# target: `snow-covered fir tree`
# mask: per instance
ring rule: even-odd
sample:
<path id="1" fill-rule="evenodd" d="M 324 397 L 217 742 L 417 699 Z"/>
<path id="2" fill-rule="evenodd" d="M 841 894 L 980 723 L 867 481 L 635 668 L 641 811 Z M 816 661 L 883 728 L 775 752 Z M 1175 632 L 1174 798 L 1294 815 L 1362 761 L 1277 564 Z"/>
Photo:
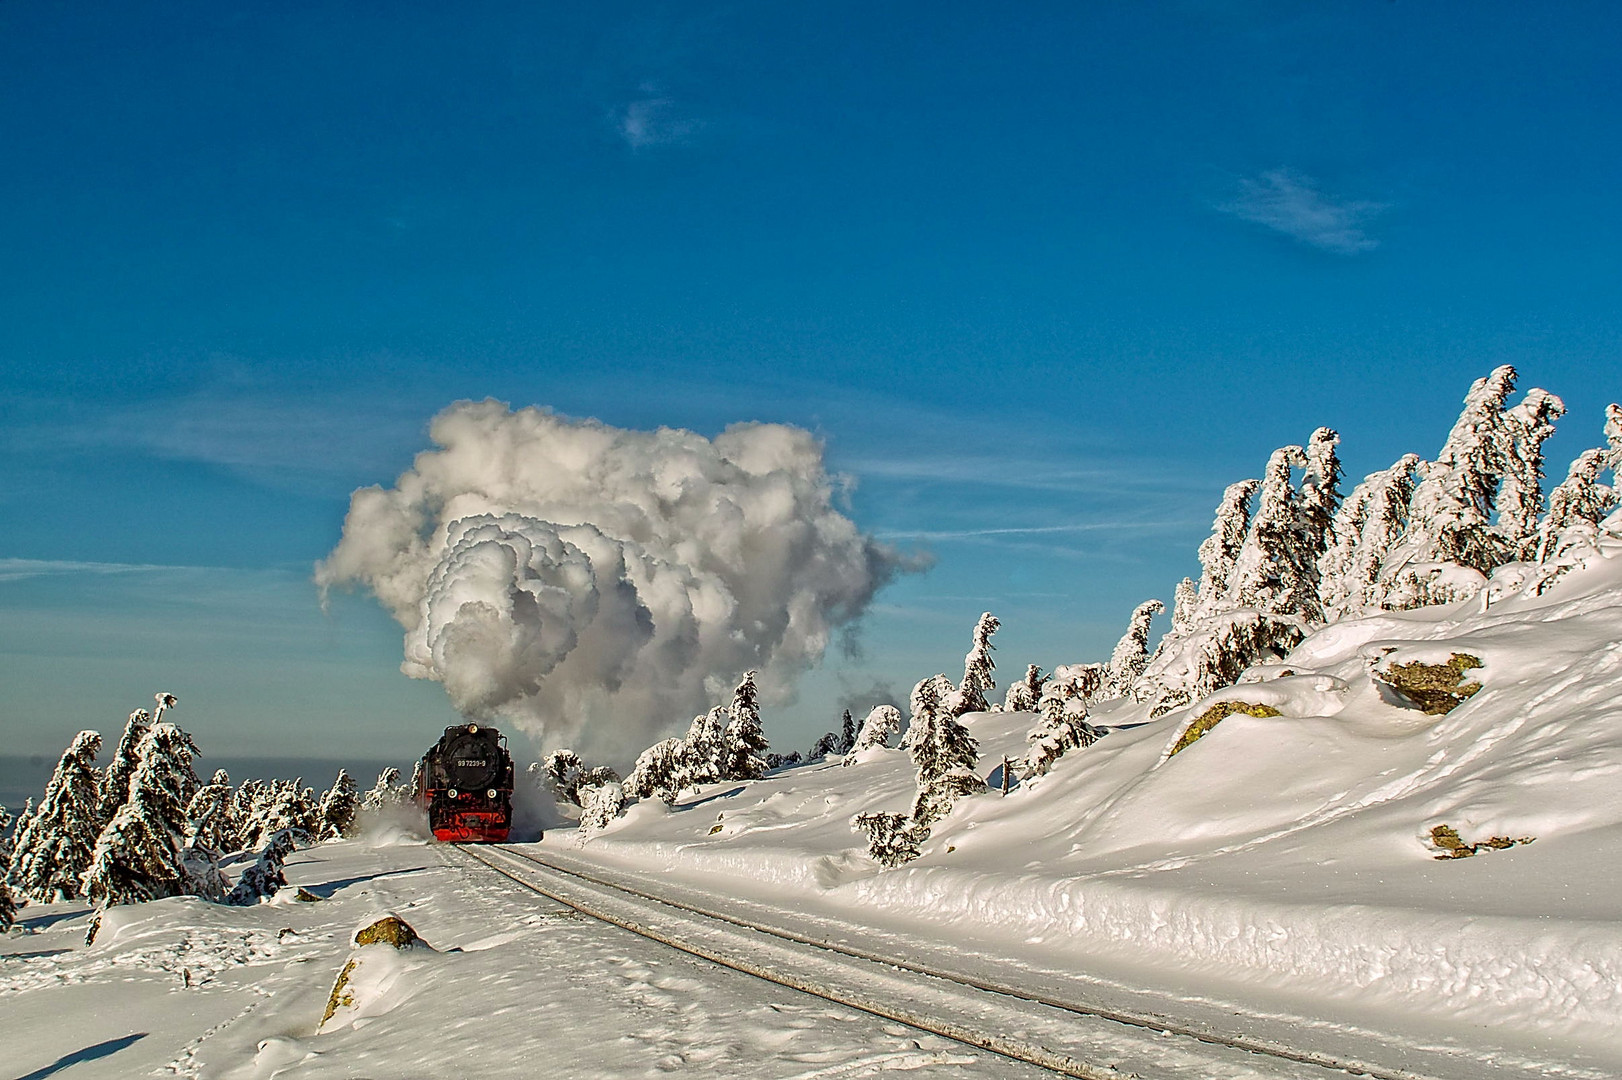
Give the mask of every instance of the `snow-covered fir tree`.
<path id="1" fill-rule="evenodd" d="M 1308 630 L 1304 618 L 1241 609 L 1200 621 L 1195 631 L 1165 646 L 1145 670 L 1136 699 L 1152 705 L 1151 716 L 1157 716 L 1230 685 L 1252 664 L 1280 660 L 1304 638 Z"/>
<path id="2" fill-rule="evenodd" d="M 1087 698 L 1067 692 L 1072 684 L 1060 681 L 1050 683 L 1049 692 L 1044 692 L 1039 702 L 1039 721 L 1027 734 L 1029 747 L 1022 764 L 1026 777 L 1039 777 L 1047 774 L 1056 760 L 1069 750 L 1092 745 L 1099 737 L 1099 732 L 1088 721 Z"/>
<path id="3" fill-rule="evenodd" d="M 690 725 L 685 740 L 687 756 L 686 769 L 688 786 L 694 787 L 719 781 L 724 777 L 727 763 L 726 727 L 730 719 L 726 706 L 716 705 L 706 712 L 696 716 Z"/>
<path id="4" fill-rule="evenodd" d="M 549 754 L 540 770 L 544 780 L 558 802 L 578 806 L 582 805 L 579 792 L 581 775 L 584 769 L 584 761 L 571 749 L 561 748 Z"/>
<path id="5" fill-rule="evenodd" d="M 1010 712 L 1035 710 L 1043 688 L 1047 679 L 1038 665 L 1032 664 L 1027 666 L 1024 677 L 1010 685 L 1005 695 L 1004 711 Z"/>
<path id="6" fill-rule="evenodd" d="M 1385 595 L 1381 577 L 1387 568 L 1387 558 L 1407 528 L 1418 456 L 1410 453 L 1385 470 L 1368 475 L 1351 493 L 1337 514 L 1332 532 L 1333 542 L 1320 558 L 1320 601 L 1325 620 L 1332 621 L 1364 609 L 1379 606 Z"/>
<path id="7" fill-rule="evenodd" d="M 144 709 L 137 709 L 129 714 L 126 725 L 102 778 L 99 811 L 101 823 L 106 824 L 129 797 L 129 780 L 138 764 L 138 748 L 152 721 L 151 713 Z"/>
<path id="8" fill-rule="evenodd" d="M 7 931 L 13 925 L 18 904 L 11 890 L 8 880 L 8 874 L 12 851 L 12 838 L 10 831 L 13 821 L 12 816 L 3 805 L 0 805 L 0 933 Z"/>
<path id="9" fill-rule="evenodd" d="M 1410 524 L 1403 541 L 1405 562 L 1451 562 L 1485 573 L 1505 560 L 1507 552 L 1491 525 L 1501 477 L 1507 465 L 1508 446 L 1514 440 L 1504 414 L 1517 377 L 1514 367 L 1505 364 L 1472 385 L 1461 413 L 1435 460 L 1419 465 L 1420 478 L 1411 501 Z"/>
<path id="10" fill-rule="evenodd" d="M 947 814 L 956 798 L 985 790 L 985 784 L 975 771 L 978 758 L 978 743 L 947 706 L 946 699 L 954 689 L 944 674 L 920 681 L 914 689 L 911 700 L 913 713 L 909 730 L 912 740 L 909 748 L 917 773 L 917 792 L 910 817 L 926 828 Z"/>
<path id="11" fill-rule="evenodd" d="M 1202 569 L 1195 610 L 1196 620 L 1217 613 L 1229 607 L 1228 596 L 1236 564 L 1249 530 L 1251 517 L 1250 502 L 1260 485 L 1259 480 L 1247 479 L 1228 486 L 1225 490 L 1216 512 L 1210 536 L 1198 547 L 1197 555 Z"/>
<path id="12" fill-rule="evenodd" d="M 1148 643 L 1153 617 L 1165 611 L 1163 603 L 1155 598 L 1136 606 L 1130 617 L 1128 628 L 1116 645 L 1108 665 L 1105 669 L 1103 694 L 1111 699 L 1130 696 L 1150 658 Z"/>
<path id="13" fill-rule="evenodd" d="M 320 800 L 313 788 L 304 784 L 301 777 L 293 783 L 298 792 L 298 799 L 296 804 L 297 828 L 312 841 L 320 835 L 321 827 Z M 397 798 L 397 788 L 390 793 Z"/>
<path id="14" fill-rule="evenodd" d="M 731 780 L 752 780 L 761 778 L 766 770 L 766 755 L 769 751 L 769 744 L 763 732 L 756 682 L 757 672 L 752 670 L 746 673 L 736 688 L 726 714 L 727 718 L 722 740 L 723 744 L 722 777 Z"/>
<path id="15" fill-rule="evenodd" d="M 308 842 L 311 838 L 305 826 L 302 806 L 303 798 L 297 781 L 274 779 L 265 784 L 256 801 L 244 830 L 243 842 L 247 849 L 256 850 L 263 846 L 274 833 L 286 830 L 293 832 L 301 842 Z"/>
<path id="16" fill-rule="evenodd" d="M 1619 490 L 1619 495 L 1622 495 L 1622 405 L 1613 402 L 1607 406 L 1604 433 L 1608 443 L 1607 464 L 1613 474 L 1613 487 Z"/>
<path id="17" fill-rule="evenodd" d="M 902 718 L 900 711 L 894 705 L 882 704 L 874 707 L 865 719 L 854 739 L 850 750 L 843 761 L 845 765 L 854 764 L 856 756 L 863 751 L 877 747 L 888 747 L 891 739 L 900 733 Z"/>
<path id="18" fill-rule="evenodd" d="M 373 786 L 362 797 L 361 807 L 365 810 L 374 812 L 397 803 L 396 788 L 401 774 L 398 768 L 390 766 L 381 770 Z M 290 814 L 285 822 L 277 828 L 296 827 L 298 823 L 295 815 Z"/>
<path id="19" fill-rule="evenodd" d="M 318 810 L 317 840 L 339 839 L 350 835 L 359 806 L 358 788 L 353 778 L 341 767 L 332 786 L 321 797 Z"/>
<path id="20" fill-rule="evenodd" d="M 1322 551 L 1305 529 L 1306 510 L 1301 495 L 1292 484 L 1292 467 L 1307 467 L 1306 454 L 1300 446 L 1286 446 L 1274 451 L 1267 463 L 1254 516 L 1234 566 L 1228 597 L 1228 607 L 1302 616 L 1311 621 L 1319 621 L 1317 560 Z"/>
<path id="21" fill-rule="evenodd" d="M 234 792 L 224 771 L 219 769 L 208 784 L 201 786 L 188 804 L 186 810 L 187 825 L 185 841 L 187 847 L 205 848 L 219 855 L 235 850 L 240 846 L 239 834 L 230 818 Z"/>
<path id="22" fill-rule="evenodd" d="M 1339 433 L 1327 427 L 1320 427 L 1312 433 L 1305 448 L 1304 473 L 1300 489 L 1302 509 L 1302 528 L 1304 535 L 1305 557 L 1315 565 L 1333 541 L 1335 519 L 1341 504 L 1340 484 L 1342 473 L 1336 450 L 1340 440 Z"/>
<path id="23" fill-rule="evenodd" d="M 202 883 L 190 879 L 182 856 L 187 825 L 186 810 L 200 785 L 192 764 L 197 752 L 190 736 L 171 723 L 154 722 L 137 747 L 137 766 L 130 780 L 130 797 L 100 834 L 83 879 L 83 894 L 98 907 L 140 902 L 168 896 L 202 892 Z"/>
<path id="24" fill-rule="evenodd" d="M 656 796 L 666 803 L 674 803 L 689 784 L 687 765 L 689 754 L 685 741 L 679 738 L 670 738 L 654 744 L 643 751 L 636 760 L 629 776 L 624 782 L 625 794 L 636 799 Z"/>
<path id="25" fill-rule="evenodd" d="M 894 812 L 871 812 L 854 816 L 851 823 L 853 830 L 863 833 L 867 839 L 869 855 L 882 866 L 889 868 L 898 867 L 919 857 L 921 853 L 921 844 L 929 837 L 928 827 L 921 826 L 908 815 Z"/>
<path id="26" fill-rule="evenodd" d="M 1534 388 L 1527 393 L 1521 402 L 1505 412 L 1506 436 L 1504 442 L 1507 453 L 1497 501 L 1498 513 L 1496 530 L 1504 542 L 1506 553 L 1511 559 L 1532 559 L 1537 549 L 1538 527 L 1544 506 L 1542 445 L 1555 430 L 1555 421 L 1565 413 L 1564 403 L 1553 394 Z"/>
<path id="27" fill-rule="evenodd" d="M 186 808 L 186 831 L 182 842 L 181 861 L 185 878 L 195 886 L 187 890 L 212 900 L 222 900 L 228 884 L 219 866 L 223 854 L 237 849 L 238 843 L 229 817 L 233 794 L 228 775 L 222 770 L 217 770 L 209 783 L 198 788 Z"/>
<path id="28" fill-rule="evenodd" d="M 855 722 L 850 709 L 843 709 L 839 744 L 836 751 L 841 754 L 848 754 L 852 752 L 855 746 L 857 732 Z"/>
<path id="29" fill-rule="evenodd" d="M 292 830 L 283 829 L 270 834 L 260 850 L 256 861 L 244 870 L 235 886 L 226 896 L 225 903 L 238 906 L 250 906 L 272 897 L 281 888 L 286 886 L 284 866 L 285 860 L 296 848 L 295 836 Z"/>
<path id="30" fill-rule="evenodd" d="M 21 821 L 14 837 L 10 863 L 12 880 L 21 896 L 28 901 L 45 903 L 76 898 L 82 894 L 81 878 L 90 862 L 102 824 L 100 816 L 100 780 L 94 762 L 101 747 L 101 734 L 90 730 L 78 732 L 59 761 L 37 807 Z"/>
<path id="31" fill-rule="evenodd" d="M 994 648 L 990 639 L 1000 626 L 1000 621 L 987 611 L 979 617 L 973 632 L 971 649 L 965 658 L 964 676 L 956 691 L 945 703 L 956 717 L 972 712 L 985 712 L 988 708 L 986 693 L 995 688 L 994 674 L 995 664 L 991 655 Z"/>
<path id="32" fill-rule="evenodd" d="M 403 803 L 408 804 L 415 803 L 421 799 L 425 790 L 426 768 L 424 761 L 420 759 L 414 763 L 411 778 L 403 788 Z"/>
<path id="33" fill-rule="evenodd" d="M 837 733 L 830 731 L 820 736 L 807 753 L 805 760 L 815 762 L 836 754 L 839 743 L 839 737 Z"/>
<path id="34" fill-rule="evenodd" d="M 231 850 L 241 850 L 256 849 L 257 825 L 258 816 L 268 797 L 268 788 L 264 780 L 256 778 L 247 778 L 238 786 L 232 796 L 229 812 L 235 834 L 235 841 L 231 846 Z"/>
<path id="35" fill-rule="evenodd" d="M 0 881 L 4 881 L 9 878 L 12 855 L 14 847 L 14 836 L 11 830 L 14 821 L 13 817 L 4 805 L 0 803 Z"/>
<path id="36" fill-rule="evenodd" d="M 1171 634 L 1183 634 L 1189 632 L 1198 616 L 1198 584 L 1192 579 L 1184 576 L 1175 587 L 1171 623 Z"/>
<path id="37" fill-rule="evenodd" d="M 1597 532 L 1597 527 L 1617 506 L 1617 496 L 1613 489 L 1600 482 L 1599 478 L 1606 466 L 1608 450 L 1592 449 L 1583 452 L 1570 466 L 1565 480 L 1550 493 L 1548 511 L 1540 526 L 1536 559 L 1540 564 L 1559 554 L 1572 542 L 1577 542 L 1578 537 L 1572 535 L 1572 530 L 1581 528 L 1589 537 Z"/>
<path id="38" fill-rule="evenodd" d="M 603 829 L 621 813 L 624 803 L 623 786 L 615 781 L 583 785 L 580 791 L 582 809 L 578 825 L 582 831 L 593 831 Z"/>

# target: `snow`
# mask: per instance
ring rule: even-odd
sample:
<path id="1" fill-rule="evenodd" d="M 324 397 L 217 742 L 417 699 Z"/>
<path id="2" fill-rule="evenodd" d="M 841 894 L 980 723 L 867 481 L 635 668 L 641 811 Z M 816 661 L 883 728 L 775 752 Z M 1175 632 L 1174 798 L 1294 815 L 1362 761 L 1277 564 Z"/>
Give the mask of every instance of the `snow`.
<path id="1" fill-rule="evenodd" d="M 288 888 L 272 902 L 240 909 L 184 896 L 107 910 L 94 946 L 82 944 L 91 914 L 81 903 L 26 907 L 20 931 L 0 938 L 0 1059 L 6 1076 L 84 1080 L 152 1075 L 245 1080 L 291 1077 L 533 1076 L 626 1077 L 684 1074 L 727 1077 L 857 1077 L 892 1071 L 959 1077 L 1035 1077 L 1046 1073 L 699 961 L 581 916 L 497 878 L 446 847 L 394 833 L 304 849 L 289 860 L 288 877 L 324 900 L 299 903 Z M 399 913 L 429 945 L 397 953 L 385 945 L 351 948 L 353 932 L 389 912 Z M 353 1002 L 318 1029 L 335 978 L 350 958 L 363 956 L 353 983 Z"/>
<path id="2" fill-rule="evenodd" d="M 1039 972 L 1088 972 L 1179 1001 L 1199 997 L 1349 1033 L 1361 1027 L 1407 1044 L 1456 1047 L 1481 1062 L 1541 1062 L 1596 1076 L 1622 1070 L 1622 585 L 1622 545 L 1610 540 L 1605 555 L 1538 594 L 1505 586 L 1461 604 L 1345 620 L 1309 637 L 1281 663 L 1253 670 L 1242 683 L 1153 720 L 1132 702 L 1101 703 L 1091 719 L 1109 733 L 1009 794 L 965 798 L 935 827 L 919 861 L 881 872 L 848 825 L 856 813 L 906 810 L 913 793 L 913 766 L 903 751 L 866 751 L 848 768 L 833 763 L 780 770 L 760 782 L 710 785 L 666 808 L 643 805 L 585 840 L 570 830 L 549 833 L 536 850 L 756 905 L 948 952 L 963 942 L 1007 965 L 1016 981 Z M 1427 715 L 1369 676 L 1371 662 L 1444 661 L 1456 651 L 1480 657 L 1482 691 L 1443 717 Z M 981 747 L 981 772 L 1023 751 L 1031 713 L 964 716 Z M 1182 754 L 1165 756 L 1188 720 L 1221 700 L 1273 705 L 1280 717 L 1230 716 Z M 1473 844 L 1494 835 L 1535 841 L 1463 860 L 1438 861 L 1428 831 L 1443 823 Z M 1494 580 L 1533 580 L 1509 565 Z"/>

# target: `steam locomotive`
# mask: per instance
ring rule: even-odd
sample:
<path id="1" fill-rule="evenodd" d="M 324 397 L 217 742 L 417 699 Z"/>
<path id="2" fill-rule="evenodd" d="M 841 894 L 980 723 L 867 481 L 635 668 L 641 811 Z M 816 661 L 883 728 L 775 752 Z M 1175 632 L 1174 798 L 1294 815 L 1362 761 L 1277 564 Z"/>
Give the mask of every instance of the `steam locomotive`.
<path id="1" fill-rule="evenodd" d="M 469 723 L 446 728 L 440 740 L 423 757 L 424 788 L 421 796 L 427 807 L 430 826 L 436 839 L 443 841 L 506 842 L 511 828 L 514 769 L 504 736 L 494 728 Z"/>

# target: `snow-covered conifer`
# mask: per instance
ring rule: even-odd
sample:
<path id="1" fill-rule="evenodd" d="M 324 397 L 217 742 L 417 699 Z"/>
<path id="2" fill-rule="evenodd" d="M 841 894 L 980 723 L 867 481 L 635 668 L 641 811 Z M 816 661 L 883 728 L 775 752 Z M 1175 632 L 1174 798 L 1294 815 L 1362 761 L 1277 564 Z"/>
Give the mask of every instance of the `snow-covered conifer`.
<path id="1" fill-rule="evenodd" d="M 947 814 L 956 798 L 984 790 L 984 783 L 975 772 L 978 756 L 978 743 L 946 705 L 945 700 L 955 689 L 943 674 L 921 681 L 914 689 L 911 699 L 913 714 L 908 734 L 911 739 L 909 749 L 917 771 L 917 791 L 911 814 L 913 821 L 926 828 Z"/>
<path id="2" fill-rule="evenodd" d="M 757 672 L 748 671 L 736 688 L 727 713 L 727 720 L 723 735 L 722 775 L 724 779 L 758 780 L 766 771 L 766 754 L 770 748 L 763 730 L 755 681 Z"/>
<path id="3" fill-rule="evenodd" d="M 819 761 L 836 754 L 839 743 L 839 737 L 837 733 L 829 731 L 818 738 L 807 753 L 805 760 L 810 761 Z"/>
<path id="4" fill-rule="evenodd" d="M 102 823 L 108 822 L 129 797 L 129 782 L 138 762 L 138 746 L 152 723 L 151 713 L 144 709 L 137 709 L 130 713 L 126 725 L 105 772 L 101 787 L 99 812 Z"/>
<path id="5" fill-rule="evenodd" d="M 1112 699 L 1130 696 L 1150 657 L 1148 642 L 1153 617 L 1165 610 L 1163 602 L 1152 598 L 1137 606 L 1131 614 L 1128 629 L 1115 646 L 1104 676 L 1104 694 Z"/>
<path id="6" fill-rule="evenodd" d="M 603 829 L 621 813 L 624 803 L 624 793 L 622 785 L 616 781 L 583 785 L 580 790 L 582 810 L 579 821 L 581 831 L 591 831 Z"/>
<path id="7" fill-rule="evenodd" d="M 82 894 L 80 879 L 89 864 L 101 826 L 99 806 L 100 788 L 94 761 L 102 745 L 99 732 L 80 731 L 65 751 L 45 789 L 39 805 L 20 822 L 14 837 L 10 868 L 19 893 L 27 900 L 44 903 L 76 898 Z"/>
<path id="8" fill-rule="evenodd" d="M 1219 612 L 1229 606 L 1227 599 L 1235 566 L 1250 526 L 1250 500 L 1260 486 L 1260 480 L 1247 479 L 1228 486 L 1225 490 L 1216 512 L 1210 536 L 1199 546 L 1197 554 L 1202 570 L 1197 597 L 1197 616 L 1204 617 Z"/>
<path id="9" fill-rule="evenodd" d="M 1511 558 L 1533 559 L 1538 545 L 1538 524 L 1543 511 L 1543 458 L 1542 445 L 1555 429 L 1555 421 L 1565 413 L 1565 407 L 1560 398 L 1543 390 L 1535 388 L 1528 391 L 1522 401 L 1504 414 L 1506 430 L 1501 440 L 1504 456 L 1502 480 L 1497 499 L 1498 517 L 1496 528 Z"/>
<path id="10" fill-rule="evenodd" d="M 1607 442 L 1606 466 L 1613 472 L 1613 487 L 1618 490 L 1618 494 L 1622 497 L 1622 405 L 1612 403 L 1607 406 L 1604 432 Z"/>
<path id="11" fill-rule="evenodd" d="M 1088 721 L 1087 698 L 1066 693 L 1067 684 L 1055 681 L 1040 699 L 1039 708 L 1040 721 L 1027 733 L 1029 748 L 1023 762 L 1027 777 L 1047 775 L 1054 762 L 1068 750 L 1091 745 L 1099 739 L 1099 732 Z"/>
<path id="12" fill-rule="evenodd" d="M 238 785 L 231 798 L 230 815 L 235 831 L 235 841 L 231 850 L 257 850 L 258 821 L 269 795 L 269 790 L 265 781 L 255 778 L 248 778 Z"/>
<path id="13" fill-rule="evenodd" d="M 847 708 L 843 709 L 839 745 L 836 752 L 843 754 L 848 754 L 852 752 L 855 746 L 857 730 L 851 711 Z"/>
<path id="14" fill-rule="evenodd" d="M 421 799 L 425 790 L 426 776 L 426 769 L 425 762 L 419 758 L 414 764 L 411 777 L 404 789 L 403 802 L 407 804 L 415 803 Z"/>
<path id="15" fill-rule="evenodd" d="M 1333 543 L 1320 558 L 1320 599 L 1326 621 L 1332 621 L 1368 607 L 1378 606 L 1383 598 L 1381 583 L 1388 556 L 1407 528 L 1414 470 L 1419 463 L 1417 455 L 1407 454 L 1389 468 L 1369 475 L 1350 494 L 1338 513 L 1333 530 Z"/>
<path id="16" fill-rule="evenodd" d="M 1561 539 L 1574 526 L 1597 527 L 1617 506 L 1617 494 L 1613 489 L 1599 482 L 1599 477 L 1605 467 L 1607 450 L 1592 449 L 1582 453 L 1570 466 L 1566 479 L 1550 493 L 1548 511 L 1540 527 L 1537 560 L 1541 563 L 1559 553 L 1563 546 Z"/>
<path id="17" fill-rule="evenodd" d="M 696 788 L 700 785 L 719 781 L 725 774 L 727 749 L 725 735 L 729 715 L 726 707 L 718 705 L 694 718 L 689 727 L 685 740 L 687 759 L 685 765 L 688 785 Z"/>
<path id="18" fill-rule="evenodd" d="M 1259 662 L 1280 660 L 1306 636 L 1306 624 L 1302 617 L 1241 610 L 1203 620 L 1194 633 L 1177 640 L 1172 648 L 1162 650 L 1146 669 L 1136 699 L 1152 704 L 1151 715 L 1156 716 L 1234 683 L 1247 667 Z"/>
<path id="19" fill-rule="evenodd" d="M 558 802 L 581 806 L 579 791 L 581 774 L 584 767 L 583 761 L 572 749 L 561 748 L 549 754 L 540 771 L 547 786 L 551 789 Z"/>
<path id="20" fill-rule="evenodd" d="M 138 763 L 130 779 L 130 797 L 98 836 L 90 864 L 83 877 L 84 895 L 99 907 L 138 902 L 193 891 L 182 856 L 187 825 L 186 810 L 200 785 L 192 764 L 197 751 L 189 735 L 171 723 L 154 722 L 137 747 Z"/>
<path id="21" fill-rule="evenodd" d="M 11 830 L 14 818 L 4 805 L 0 805 L 0 882 L 8 879 L 14 843 L 14 837 Z"/>
<path id="22" fill-rule="evenodd" d="M 1008 712 L 1023 711 L 1034 711 L 1047 678 L 1038 665 L 1030 664 L 1022 680 L 1011 683 L 1005 696 L 1004 710 Z"/>
<path id="23" fill-rule="evenodd" d="M 920 857 L 922 841 L 928 838 L 928 829 L 919 825 L 908 815 L 890 812 L 876 812 L 857 815 L 852 819 L 852 827 L 867 837 L 870 856 L 882 866 L 894 868 Z"/>
<path id="24" fill-rule="evenodd" d="M 979 617 L 973 632 L 971 651 L 965 657 L 964 676 L 954 695 L 946 703 L 955 717 L 972 712 L 984 712 L 989 708 L 985 694 L 995 688 L 993 675 L 995 667 L 991 654 L 995 647 L 991 643 L 991 637 L 1000 626 L 1000 621 L 987 611 Z"/>
<path id="25" fill-rule="evenodd" d="M 1319 554 L 1303 528 L 1306 510 L 1301 495 L 1292 484 L 1292 467 L 1307 467 L 1306 454 L 1300 446 L 1286 446 L 1275 451 L 1270 457 L 1264 475 L 1256 511 L 1234 567 L 1228 598 L 1230 607 L 1284 614 L 1296 614 L 1312 620 L 1319 619 L 1317 561 Z"/>
<path id="26" fill-rule="evenodd" d="M 359 803 L 357 785 L 347 771 L 341 768 L 332 786 L 321 797 L 318 811 L 317 840 L 339 839 L 351 834 Z"/>
<path id="27" fill-rule="evenodd" d="M 234 850 L 239 846 L 238 838 L 230 820 L 231 807 L 234 793 L 228 782 L 224 783 L 212 782 L 199 788 L 188 804 L 186 810 L 187 826 L 185 834 L 185 846 L 206 848 L 218 855 Z M 217 780 L 224 772 L 219 770 L 214 776 Z"/>
<path id="28" fill-rule="evenodd" d="M 842 763 L 846 765 L 853 764 L 857 753 L 876 747 L 888 747 L 891 739 L 900 732 L 902 717 L 900 711 L 892 705 L 882 704 L 872 709 L 853 740 L 851 749 Z"/>
<path id="29" fill-rule="evenodd" d="M 629 776 L 623 784 L 628 796 L 639 798 L 657 796 L 667 803 L 673 803 L 688 785 L 687 770 L 688 749 L 683 739 L 671 738 L 654 744 L 643 751 L 636 760 Z"/>
<path id="30" fill-rule="evenodd" d="M 13 925 L 18 905 L 8 883 L 8 875 L 12 851 L 12 837 L 9 831 L 13 821 L 12 816 L 3 805 L 0 805 L 0 933 L 7 931 Z"/>
<path id="31" fill-rule="evenodd" d="M 286 830 L 299 834 L 298 838 L 307 842 L 310 838 L 304 827 L 300 804 L 302 800 L 297 782 L 275 779 L 266 783 L 257 798 L 247 826 L 244 830 L 244 846 L 255 850 L 263 846 L 274 833 Z M 385 806 L 387 802 L 379 802 L 377 806 Z"/>
<path id="32" fill-rule="evenodd" d="M 255 862 L 244 870 L 235 886 L 226 897 L 226 903 L 237 906 L 249 906 L 271 897 L 281 888 L 286 886 L 284 867 L 285 859 L 297 848 L 293 830 L 277 830 L 268 836 Z"/>
<path id="33" fill-rule="evenodd" d="M 1304 473 L 1300 489 L 1309 554 L 1315 562 L 1332 540 L 1334 520 L 1341 504 L 1340 483 L 1342 472 L 1336 451 L 1340 434 L 1327 427 L 1320 427 L 1312 433 L 1305 448 Z"/>
<path id="34" fill-rule="evenodd" d="M 1198 585 L 1190 577 L 1183 577 L 1175 587 L 1170 634 L 1179 635 L 1189 632 L 1198 616 Z"/>
<path id="35" fill-rule="evenodd" d="M 362 798 L 361 809 L 375 812 L 393 804 L 397 801 L 395 791 L 401 774 L 398 768 L 390 766 L 381 770 L 372 788 L 367 791 Z M 287 819 L 275 828 L 289 828 L 298 827 L 296 812 L 288 815 Z M 270 831 L 277 831 L 273 828 L 264 834 L 268 836 Z"/>
<path id="36" fill-rule="evenodd" d="M 1409 528 L 1403 542 L 1406 562 L 1453 562 L 1485 573 L 1506 559 L 1502 544 L 1490 524 L 1505 463 L 1506 425 L 1504 410 L 1517 378 L 1514 368 L 1505 364 L 1471 385 L 1463 409 L 1435 461 L 1420 464 L 1420 480 L 1413 493 Z"/>

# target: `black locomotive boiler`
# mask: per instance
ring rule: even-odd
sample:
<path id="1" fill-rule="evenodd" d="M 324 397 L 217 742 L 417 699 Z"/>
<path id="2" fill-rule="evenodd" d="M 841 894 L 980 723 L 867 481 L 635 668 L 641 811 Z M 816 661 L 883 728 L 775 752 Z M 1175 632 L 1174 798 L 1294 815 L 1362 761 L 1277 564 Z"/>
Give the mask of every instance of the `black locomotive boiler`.
<path id="1" fill-rule="evenodd" d="M 514 769 L 504 736 L 495 728 L 470 723 L 446 728 L 440 740 L 424 755 L 424 787 L 422 793 L 434 837 L 441 841 L 470 842 L 506 842 L 511 828 Z"/>

